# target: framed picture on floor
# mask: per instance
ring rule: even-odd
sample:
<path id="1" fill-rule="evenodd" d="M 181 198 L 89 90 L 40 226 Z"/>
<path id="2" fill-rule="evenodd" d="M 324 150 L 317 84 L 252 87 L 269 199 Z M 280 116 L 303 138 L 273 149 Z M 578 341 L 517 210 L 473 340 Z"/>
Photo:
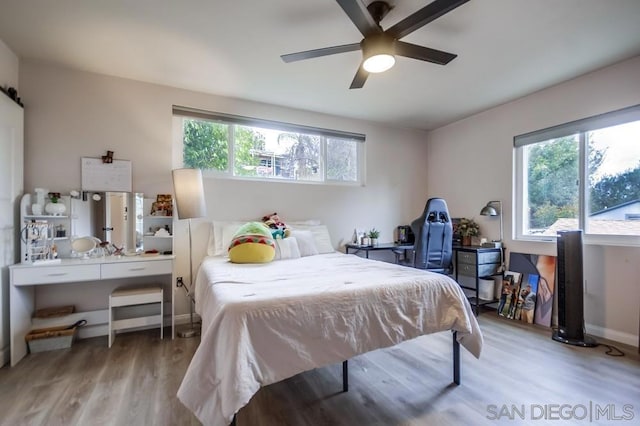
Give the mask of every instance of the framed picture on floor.
<path id="1" fill-rule="evenodd" d="M 533 323 L 550 327 L 552 322 L 552 313 L 555 284 L 556 257 L 554 256 L 519 253 L 511 252 L 509 260 L 509 269 L 523 274 L 523 281 L 532 286 L 536 297 L 533 319 Z M 534 296 L 529 296 L 529 307 L 531 304 L 531 300 Z M 525 314 L 528 320 L 529 311 Z M 522 319 L 522 311 L 520 311 L 520 319 Z M 516 315 L 514 311 L 514 320 Z"/>
<path id="2" fill-rule="evenodd" d="M 508 318 L 514 318 L 519 292 L 521 274 L 513 271 L 506 271 L 503 278 L 502 287 L 498 309 L 498 315 Z"/>

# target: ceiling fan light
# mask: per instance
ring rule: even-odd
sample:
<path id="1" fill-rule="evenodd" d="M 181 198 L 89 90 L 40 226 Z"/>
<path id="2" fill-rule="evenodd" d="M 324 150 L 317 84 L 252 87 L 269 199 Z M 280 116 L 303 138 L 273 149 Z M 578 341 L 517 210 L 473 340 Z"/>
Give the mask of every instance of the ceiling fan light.
<path id="1" fill-rule="evenodd" d="M 363 68 L 367 71 L 371 73 L 380 73 L 386 71 L 395 65 L 395 58 L 393 55 L 384 53 L 386 54 L 379 54 L 373 55 L 369 57 L 365 60 L 363 64 Z"/>

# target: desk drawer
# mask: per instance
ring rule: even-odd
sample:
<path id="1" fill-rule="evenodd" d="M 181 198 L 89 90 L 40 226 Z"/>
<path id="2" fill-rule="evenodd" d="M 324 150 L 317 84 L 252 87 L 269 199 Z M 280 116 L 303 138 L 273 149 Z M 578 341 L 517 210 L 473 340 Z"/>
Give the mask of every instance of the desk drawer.
<path id="1" fill-rule="evenodd" d="M 158 261 L 147 261 L 129 262 L 105 264 L 101 264 L 102 279 L 108 279 L 125 278 L 139 276 L 146 276 L 170 274 L 172 273 L 172 260 L 160 260 Z"/>
<path id="2" fill-rule="evenodd" d="M 94 265 L 53 266 L 38 266 L 27 268 L 18 268 L 13 270 L 13 279 L 12 283 L 17 286 L 22 285 L 47 284 L 84 281 L 100 280 L 100 265 Z"/>
<path id="3" fill-rule="evenodd" d="M 477 263 L 482 264 L 500 262 L 500 252 L 481 252 L 477 254 Z M 459 251 L 457 254 L 458 263 L 470 264 L 475 265 L 476 263 L 476 252 L 465 252 Z"/>
<path id="4" fill-rule="evenodd" d="M 497 273 L 500 264 L 492 264 L 482 264 L 478 265 L 478 276 L 480 277 L 492 275 Z M 476 277 L 476 264 L 458 263 L 458 274 L 467 276 Z"/>

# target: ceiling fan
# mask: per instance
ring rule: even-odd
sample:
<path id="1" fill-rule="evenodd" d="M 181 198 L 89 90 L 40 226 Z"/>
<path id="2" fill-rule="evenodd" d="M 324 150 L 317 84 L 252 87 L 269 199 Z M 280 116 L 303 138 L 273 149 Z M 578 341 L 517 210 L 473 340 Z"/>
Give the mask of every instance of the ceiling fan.
<path id="1" fill-rule="evenodd" d="M 395 62 L 395 55 L 431 62 L 437 64 L 446 65 L 458 55 L 401 41 L 400 39 L 470 0 L 436 0 L 384 31 L 379 23 L 393 7 L 385 1 L 374 1 L 366 7 L 361 0 L 336 0 L 364 37 L 361 42 L 282 55 L 280 56 L 286 63 L 346 52 L 362 50 L 363 59 L 349 89 L 362 88 L 368 77 L 369 73 L 382 72 L 392 67 Z"/>

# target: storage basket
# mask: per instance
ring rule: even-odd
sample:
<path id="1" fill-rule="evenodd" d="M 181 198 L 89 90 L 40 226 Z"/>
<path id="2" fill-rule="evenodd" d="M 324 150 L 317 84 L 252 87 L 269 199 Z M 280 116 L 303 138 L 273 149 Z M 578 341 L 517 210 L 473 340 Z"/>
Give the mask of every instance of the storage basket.
<path id="1" fill-rule="evenodd" d="M 478 294 L 480 299 L 485 300 L 494 300 L 494 288 L 495 280 L 491 279 L 479 279 L 479 283 Z"/>
<path id="2" fill-rule="evenodd" d="M 67 348 L 71 347 L 76 335 L 76 330 L 78 326 L 86 324 L 86 321 L 80 321 L 70 326 L 63 326 L 31 330 L 25 337 L 30 352 L 34 353 Z"/>

